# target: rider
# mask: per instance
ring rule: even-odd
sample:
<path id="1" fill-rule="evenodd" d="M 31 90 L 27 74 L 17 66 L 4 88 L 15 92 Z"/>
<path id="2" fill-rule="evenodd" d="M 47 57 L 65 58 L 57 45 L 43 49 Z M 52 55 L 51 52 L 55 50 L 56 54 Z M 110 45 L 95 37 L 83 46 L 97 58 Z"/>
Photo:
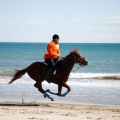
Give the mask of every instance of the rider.
<path id="1" fill-rule="evenodd" d="M 59 41 L 59 37 L 56 33 L 55 36 L 54 34 L 52 40 L 47 46 L 47 50 L 45 55 L 44 56 L 45 61 L 48 65 L 48 69 L 46 74 L 46 78 L 45 78 L 50 84 L 50 77 L 53 72 L 54 72 L 55 68 L 55 64 L 58 59 L 59 55 L 60 56 Z"/>

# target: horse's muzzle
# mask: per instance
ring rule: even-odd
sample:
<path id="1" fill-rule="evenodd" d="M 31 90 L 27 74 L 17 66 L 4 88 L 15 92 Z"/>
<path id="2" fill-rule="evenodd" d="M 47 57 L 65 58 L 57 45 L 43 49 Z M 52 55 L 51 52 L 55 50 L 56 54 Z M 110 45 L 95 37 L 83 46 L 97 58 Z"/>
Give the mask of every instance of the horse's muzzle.
<path id="1" fill-rule="evenodd" d="M 85 66 L 88 65 L 88 61 L 86 61 Z"/>
<path id="2" fill-rule="evenodd" d="M 84 60 L 86 61 L 84 61 L 79 65 L 83 66 L 87 66 L 88 65 L 88 61 Z"/>

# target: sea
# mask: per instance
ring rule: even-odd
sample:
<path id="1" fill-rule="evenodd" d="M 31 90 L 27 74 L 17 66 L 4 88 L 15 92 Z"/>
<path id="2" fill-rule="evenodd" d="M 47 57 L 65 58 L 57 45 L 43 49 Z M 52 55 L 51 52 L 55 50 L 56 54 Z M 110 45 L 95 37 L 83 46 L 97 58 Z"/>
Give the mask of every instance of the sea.
<path id="1" fill-rule="evenodd" d="M 54 101 L 63 102 L 86 103 L 101 104 L 120 105 L 120 43 L 60 43 L 61 56 L 64 57 L 70 53 L 72 49 L 78 49 L 81 54 L 85 57 L 88 62 L 88 66 L 80 67 L 78 70 L 79 65 L 75 64 L 73 70 L 72 70 L 67 83 L 71 86 L 71 92 L 65 97 L 59 97 L 54 95 L 50 95 L 56 100 Z M 47 98 L 44 98 L 44 97 L 34 86 L 35 81 L 31 79 L 28 75 L 29 74 L 25 74 L 22 78 L 15 81 L 11 84 L 9 86 L 8 82 L 11 80 L 15 70 L 19 70 L 25 68 L 34 62 L 38 61 L 43 62 L 44 60 L 43 56 L 46 52 L 46 49 L 47 43 L 24 43 L 4 42 L 0 42 L 0 100 L 8 100 L 41 101 L 51 101 Z M 53 92 L 57 92 L 58 90 L 58 86 L 52 83 L 50 84 L 45 81 L 42 84 L 44 90 L 49 89 Z M 62 88 L 62 93 L 66 92 L 66 88 Z M 61 78 L 62 80 L 62 75 Z"/>

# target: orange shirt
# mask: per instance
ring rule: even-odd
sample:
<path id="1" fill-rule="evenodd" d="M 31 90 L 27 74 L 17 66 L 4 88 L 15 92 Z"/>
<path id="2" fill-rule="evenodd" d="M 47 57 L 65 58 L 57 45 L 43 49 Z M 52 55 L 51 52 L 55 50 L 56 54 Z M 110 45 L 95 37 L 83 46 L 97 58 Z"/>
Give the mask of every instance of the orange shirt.
<path id="1" fill-rule="evenodd" d="M 55 44 L 53 41 L 51 42 L 47 45 L 47 51 L 45 55 L 44 54 L 44 59 L 51 58 L 55 58 L 55 57 L 60 55 L 59 44 Z"/>

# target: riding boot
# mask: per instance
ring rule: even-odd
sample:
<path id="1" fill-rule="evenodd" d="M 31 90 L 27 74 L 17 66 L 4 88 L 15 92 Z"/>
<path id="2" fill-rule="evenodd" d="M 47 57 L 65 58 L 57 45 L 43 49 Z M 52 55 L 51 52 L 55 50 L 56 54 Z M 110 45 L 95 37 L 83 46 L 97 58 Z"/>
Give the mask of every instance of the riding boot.
<path id="1" fill-rule="evenodd" d="M 51 75 L 53 74 L 54 70 L 53 68 L 49 68 L 49 69 L 46 74 L 45 78 L 48 83 L 52 82 L 50 80 Z"/>

